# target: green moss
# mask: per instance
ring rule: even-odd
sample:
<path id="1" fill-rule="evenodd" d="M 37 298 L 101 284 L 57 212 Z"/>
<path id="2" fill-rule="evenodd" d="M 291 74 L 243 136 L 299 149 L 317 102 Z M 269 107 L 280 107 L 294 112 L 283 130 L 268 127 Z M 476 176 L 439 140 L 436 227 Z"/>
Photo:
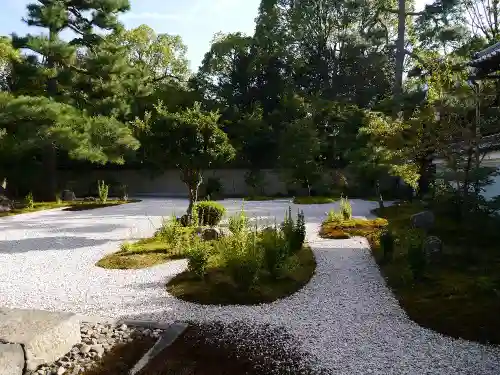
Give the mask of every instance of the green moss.
<path id="1" fill-rule="evenodd" d="M 500 309 L 500 253 L 496 247 L 496 241 L 483 241 L 480 246 L 474 245 L 482 238 L 490 239 L 490 236 L 496 237 L 496 233 L 484 229 L 494 227 L 489 219 L 483 223 L 466 223 L 468 228 L 464 228 L 452 218 L 445 216 L 437 216 L 435 227 L 431 233 L 444 241 L 444 253 L 442 259 L 426 268 L 424 278 L 418 282 L 414 281 L 408 265 L 406 248 L 402 245 L 410 227 L 410 216 L 425 209 L 419 203 L 390 206 L 374 212 L 389 220 L 389 227 L 398 239 L 395 246 L 393 260 L 385 263 L 377 238 L 369 238 L 374 255 L 387 282 L 409 317 L 419 324 L 449 336 L 487 343 L 500 344 L 500 321 L 497 316 Z"/>
<path id="2" fill-rule="evenodd" d="M 220 260 L 215 257 L 211 259 L 206 272 L 205 278 L 201 279 L 192 272 L 186 271 L 173 278 L 167 285 L 167 291 L 178 298 L 187 301 L 203 304 L 228 305 L 236 304 L 245 305 L 252 305 L 262 303 L 268 303 L 288 296 L 296 292 L 308 283 L 315 271 L 316 263 L 312 249 L 305 247 L 297 253 L 298 265 L 291 271 L 285 273 L 277 279 L 262 271 L 256 283 L 247 291 L 240 289 L 220 264 Z"/>
<path id="3" fill-rule="evenodd" d="M 327 204 L 337 202 L 338 198 L 327 197 L 315 196 L 311 196 L 307 197 L 295 197 L 293 201 L 294 204 L 307 204 L 305 205 L 312 204 Z"/>

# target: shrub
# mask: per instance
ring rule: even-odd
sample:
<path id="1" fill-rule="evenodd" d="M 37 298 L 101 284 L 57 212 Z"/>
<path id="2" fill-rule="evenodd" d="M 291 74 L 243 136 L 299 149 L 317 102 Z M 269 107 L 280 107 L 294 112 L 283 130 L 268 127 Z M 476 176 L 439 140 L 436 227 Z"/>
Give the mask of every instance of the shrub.
<path id="1" fill-rule="evenodd" d="M 350 203 L 347 198 L 341 197 L 340 202 L 340 212 L 344 220 L 351 220 L 352 218 L 352 207 Z"/>
<path id="2" fill-rule="evenodd" d="M 288 212 L 289 213 L 285 214 L 285 218 L 281 226 L 285 240 L 286 240 L 290 254 L 292 254 L 298 251 L 302 248 L 305 238 L 305 221 L 303 212 L 298 212 L 296 222 L 294 222 L 291 212 L 291 208 L 290 206 Z"/>
<path id="3" fill-rule="evenodd" d="M 188 262 L 188 269 L 202 279 L 204 277 L 206 268 L 210 254 L 210 250 L 209 245 L 205 242 L 198 240 L 193 240 L 187 247 L 185 254 L 187 258 Z"/>
<path id="4" fill-rule="evenodd" d="M 184 232 L 182 224 L 179 222 L 175 216 L 172 216 L 168 219 L 163 221 L 162 225 L 155 234 L 155 236 L 160 238 L 164 240 L 168 243 L 172 245 L 177 245 L 181 238 Z"/>
<path id="5" fill-rule="evenodd" d="M 99 199 L 101 203 L 106 203 L 108 198 L 109 189 L 109 185 L 106 185 L 104 181 L 103 180 L 99 180 L 97 184 L 98 190 Z"/>
<path id="6" fill-rule="evenodd" d="M 229 229 L 233 234 L 237 235 L 244 231 L 248 229 L 249 221 L 249 220 L 242 207 L 242 209 L 239 214 L 231 216 L 229 219 Z"/>
<path id="7" fill-rule="evenodd" d="M 206 182 L 205 187 L 205 193 L 208 199 L 217 197 L 221 195 L 223 191 L 223 187 L 221 182 L 219 178 L 211 177 L 209 177 Z"/>
<path id="8" fill-rule="evenodd" d="M 123 252 L 127 252 L 131 250 L 132 248 L 132 244 L 128 242 L 125 242 L 120 245 L 120 250 Z"/>
<path id="9" fill-rule="evenodd" d="M 286 260 L 289 254 L 288 245 L 282 233 L 276 228 L 268 228 L 260 233 L 259 244 L 263 253 L 263 260 L 265 268 L 273 277 L 277 277 L 277 276 L 282 265 Z"/>
<path id="10" fill-rule="evenodd" d="M 421 280 L 424 274 L 426 266 L 426 258 L 422 247 L 424 235 L 420 230 L 415 229 L 411 229 L 406 232 L 405 239 L 406 237 L 407 254 L 408 264 L 411 271 L 415 280 Z"/>
<path id="11" fill-rule="evenodd" d="M 343 214 L 341 212 L 337 212 L 333 209 L 329 211 L 326 221 L 329 222 L 342 222 L 343 218 Z"/>
<path id="12" fill-rule="evenodd" d="M 395 241 L 394 235 L 391 230 L 385 230 L 380 236 L 380 245 L 383 252 L 383 257 L 385 261 L 388 261 L 392 259 L 394 251 Z"/>
<path id="13" fill-rule="evenodd" d="M 230 276 L 240 289 L 245 290 L 249 290 L 256 281 L 260 270 L 262 266 L 262 252 L 257 242 L 257 234 L 254 232 L 224 238 L 218 242 L 218 250 L 225 266 Z"/>
<path id="14" fill-rule="evenodd" d="M 62 200 L 60 192 L 59 194 L 58 192 L 55 196 L 56 203 L 58 204 L 62 204 Z"/>
<path id="15" fill-rule="evenodd" d="M 34 200 L 32 192 L 29 192 L 26 196 L 25 198 L 26 206 L 29 209 L 33 209 L 34 207 Z"/>
<path id="16" fill-rule="evenodd" d="M 211 201 L 203 201 L 196 203 L 194 209 L 197 215 L 197 221 L 193 216 L 193 222 L 197 222 L 204 227 L 205 225 L 212 226 L 219 224 L 226 211 L 225 207 L 219 203 Z"/>

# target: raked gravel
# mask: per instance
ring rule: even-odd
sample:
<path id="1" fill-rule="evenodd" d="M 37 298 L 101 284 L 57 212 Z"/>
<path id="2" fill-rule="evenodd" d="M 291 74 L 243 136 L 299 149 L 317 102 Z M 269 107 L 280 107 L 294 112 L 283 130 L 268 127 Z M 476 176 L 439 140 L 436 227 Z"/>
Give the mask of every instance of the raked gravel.
<path id="1" fill-rule="evenodd" d="M 311 353 L 322 367 L 327 367 L 332 374 L 437 374 L 500 375 L 500 348 L 449 338 L 423 328 L 409 320 L 385 284 L 369 251 L 366 240 L 359 238 L 344 240 L 325 240 L 318 237 L 318 228 L 327 211 L 336 204 L 300 206 L 306 214 L 308 240 L 316 255 L 318 264 L 316 274 L 307 286 L 289 298 L 261 306 L 202 306 L 180 301 L 167 294 L 164 287 L 169 278 L 185 269 L 185 261 L 176 261 L 144 270 L 106 270 L 96 267 L 95 263 L 104 255 L 116 251 L 121 242 L 151 235 L 160 224 L 163 216 L 183 213 L 188 203 L 180 199 L 147 199 L 142 202 L 90 211 L 70 212 L 55 210 L 0 219 L 0 306 L 6 307 L 72 311 L 80 314 L 110 318 L 154 320 L 168 323 L 175 320 L 236 322 L 241 321 L 287 327 L 289 333 L 296 337 L 303 350 Z M 263 202 L 244 202 L 245 210 L 252 216 L 276 218 L 280 221 L 291 202 L 285 200 Z M 354 216 L 367 216 L 376 203 L 352 199 Z M 229 213 L 241 210 L 242 200 L 225 200 Z"/>

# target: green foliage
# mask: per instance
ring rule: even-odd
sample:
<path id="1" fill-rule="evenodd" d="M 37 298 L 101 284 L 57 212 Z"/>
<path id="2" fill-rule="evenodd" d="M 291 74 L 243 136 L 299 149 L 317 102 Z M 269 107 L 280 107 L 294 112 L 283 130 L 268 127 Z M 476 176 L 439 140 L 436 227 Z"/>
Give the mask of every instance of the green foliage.
<path id="1" fill-rule="evenodd" d="M 395 242 L 395 237 L 392 231 L 390 230 L 385 230 L 380 236 L 380 245 L 383 252 L 383 257 L 385 261 L 388 261 L 392 260 L 394 252 Z"/>
<path id="2" fill-rule="evenodd" d="M 423 240 L 425 236 L 421 230 L 411 229 L 406 232 L 405 237 L 405 242 L 407 249 L 408 264 L 411 271 L 415 280 L 420 281 L 424 275 L 425 269 L 426 269 L 427 261 L 423 249 Z"/>
<path id="3" fill-rule="evenodd" d="M 57 192 L 59 193 L 56 193 L 55 198 L 56 202 L 58 205 L 62 204 L 62 202 L 61 193 Z"/>
<path id="4" fill-rule="evenodd" d="M 283 223 L 281 225 L 281 229 L 288 247 L 290 255 L 295 253 L 301 249 L 304 243 L 306 230 L 305 227 L 305 220 L 303 212 L 301 211 L 298 212 L 296 222 L 292 217 L 291 206 L 285 216 Z"/>
<path id="5" fill-rule="evenodd" d="M 352 218 L 352 207 L 350 203 L 347 198 L 343 197 L 341 197 L 340 202 L 340 212 L 342 216 L 343 220 L 351 220 Z"/>
<path id="6" fill-rule="evenodd" d="M 211 198 L 215 199 L 220 196 L 223 192 L 223 187 L 221 182 L 219 178 L 210 177 L 206 180 L 205 187 L 205 192 L 207 199 L 211 199 Z"/>
<path id="7" fill-rule="evenodd" d="M 99 180 L 97 183 L 98 193 L 100 202 L 102 203 L 106 203 L 108 199 L 109 185 L 105 184 L 106 183 L 102 180 Z"/>
<path id="8" fill-rule="evenodd" d="M 229 229 L 234 235 L 238 235 L 248 230 L 249 228 L 249 219 L 244 210 L 243 206 L 241 210 L 238 214 L 230 216 L 229 221 Z"/>
<path id="9" fill-rule="evenodd" d="M 259 245 L 262 249 L 263 253 L 263 262 L 266 269 L 271 275 L 273 277 L 278 277 L 281 267 L 289 255 L 289 245 L 282 232 L 276 228 L 266 228 L 261 234 L 259 240 Z"/>
<path id="10" fill-rule="evenodd" d="M 32 192 L 29 192 L 25 198 L 26 206 L 29 209 L 33 209 L 34 207 L 34 198 Z"/>
<path id="11" fill-rule="evenodd" d="M 166 242 L 171 245 L 177 245 L 180 241 L 185 231 L 183 226 L 177 219 L 174 214 L 166 220 L 164 219 L 160 228 L 156 232 L 154 236 L 160 238 Z"/>
<path id="12" fill-rule="evenodd" d="M 210 253 L 210 248 L 207 243 L 199 240 L 192 240 L 186 244 L 187 248 L 185 252 L 188 262 L 188 269 L 200 278 L 204 277 Z"/>
<path id="13" fill-rule="evenodd" d="M 223 263 L 228 273 L 242 290 L 246 290 L 250 289 L 257 279 L 259 270 L 261 269 L 262 261 L 262 253 L 261 249 L 258 245 L 257 239 L 257 235 L 254 231 L 249 233 L 241 232 L 239 234 L 231 237 L 224 238 L 216 245 L 221 257 Z"/>
<path id="14" fill-rule="evenodd" d="M 333 209 L 331 209 L 328 213 L 328 215 L 326 221 L 329 222 L 338 223 L 343 221 L 344 220 L 344 216 L 342 212 L 340 211 L 338 211 L 338 212 Z"/>
<path id="15" fill-rule="evenodd" d="M 310 196 L 306 197 L 295 197 L 293 201 L 294 204 L 307 204 L 305 205 L 314 204 L 326 204 L 333 203 L 337 200 L 336 199 L 328 197 L 314 196 Z"/>
<path id="16" fill-rule="evenodd" d="M 225 207 L 221 204 L 217 202 L 211 201 L 201 201 L 195 204 L 194 209 L 197 212 L 198 218 L 197 222 L 203 226 L 214 226 L 218 224 L 222 219 L 226 211 Z M 194 223 L 195 222 L 193 218 Z"/>

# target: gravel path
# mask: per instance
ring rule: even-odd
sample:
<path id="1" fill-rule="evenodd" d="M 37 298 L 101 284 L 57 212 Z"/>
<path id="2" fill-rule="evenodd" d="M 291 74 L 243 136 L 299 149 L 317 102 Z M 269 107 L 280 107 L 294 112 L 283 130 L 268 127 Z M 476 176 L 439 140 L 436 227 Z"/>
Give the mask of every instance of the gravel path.
<path id="1" fill-rule="evenodd" d="M 317 236 L 318 228 L 327 210 L 336 205 L 319 205 L 301 206 L 306 215 L 308 238 L 318 260 L 317 273 L 304 289 L 289 298 L 262 306 L 201 306 L 179 301 L 166 294 L 164 286 L 168 278 L 184 269 L 186 261 L 176 261 L 144 270 L 105 270 L 93 266 L 103 255 L 116 251 L 122 241 L 151 235 L 163 216 L 184 211 L 188 203 L 183 200 L 148 199 L 142 202 L 90 211 L 70 212 L 55 210 L 0 219 L 0 306 L 72 311 L 81 314 L 114 318 L 168 321 L 180 320 L 236 322 L 240 320 L 285 327 L 300 340 L 303 349 L 311 353 L 334 374 L 445 374 L 500 375 L 500 349 L 445 337 L 420 327 L 409 320 L 386 287 L 364 239 L 324 240 Z M 282 218 L 289 201 L 245 202 L 245 209 L 250 215 Z M 376 203 L 353 199 L 353 215 L 367 216 Z M 242 202 L 235 200 L 224 203 L 230 213 L 241 209 Z"/>

